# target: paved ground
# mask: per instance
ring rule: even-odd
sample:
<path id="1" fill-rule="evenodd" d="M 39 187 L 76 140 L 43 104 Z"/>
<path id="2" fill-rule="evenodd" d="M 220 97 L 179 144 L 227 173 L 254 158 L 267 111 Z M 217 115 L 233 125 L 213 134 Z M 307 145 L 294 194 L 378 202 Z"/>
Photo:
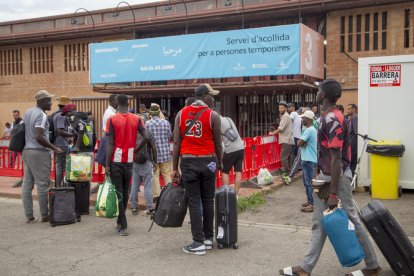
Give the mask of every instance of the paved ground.
<path id="1" fill-rule="evenodd" d="M 99 218 L 92 215 L 84 216 L 81 223 L 53 228 L 46 223 L 25 224 L 20 200 L 0 198 L 1 221 L 0 228 L 0 275 L 220 275 L 277 275 L 277 270 L 288 265 L 297 264 L 308 246 L 310 239 L 309 221 L 312 215 L 299 213 L 298 206 L 304 199 L 303 187 L 299 182 L 292 186 L 279 189 L 268 195 L 266 205 L 255 211 L 249 211 L 239 216 L 239 249 L 214 249 L 205 256 L 194 256 L 183 253 L 181 249 L 190 239 L 190 228 L 187 220 L 180 229 L 163 229 L 155 225 L 150 233 L 146 232 L 150 225 L 149 218 L 142 213 L 137 216 L 128 215 L 130 237 L 118 237 L 114 232 L 115 220 Z M 410 235 L 414 236 L 413 226 L 414 214 L 414 194 L 406 194 L 400 200 L 386 203 Z M 342 269 L 328 241 L 313 275 L 341 275 L 353 269 Z M 384 269 L 383 275 L 394 275 L 379 252 L 379 262 Z M 368 193 L 357 194 L 357 201 L 361 204 L 369 200 Z M 37 202 L 34 209 L 38 212 Z"/>

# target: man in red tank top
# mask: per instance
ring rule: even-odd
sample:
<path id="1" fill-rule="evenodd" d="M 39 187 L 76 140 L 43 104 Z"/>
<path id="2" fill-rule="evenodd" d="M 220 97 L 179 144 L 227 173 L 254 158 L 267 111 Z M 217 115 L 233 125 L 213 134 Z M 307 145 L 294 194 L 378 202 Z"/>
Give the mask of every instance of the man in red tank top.
<path id="1" fill-rule="evenodd" d="M 139 116 L 128 112 L 128 97 L 122 94 L 117 97 L 118 103 L 118 109 L 117 114 L 112 116 L 107 120 L 106 131 L 106 135 L 108 138 L 106 161 L 106 174 L 110 175 L 112 182 L 115 186 L 117 191 L 122 194 L 123 199 L 119 204 L 119 213 L 117 221 L 117 232 L 122 236 L 127 236 L 127 222 L 125 212 L 129 198 L 128 193 L 132 172 L 134 152 L 138 132 L 145 137 L 147 137 L 143 121 Z"/>
<path id="2" fill-rule="evenodd" d="M 213 243 L 214 200 L 215 190 L 216 170 L 220 170 L 222 166 L 221 123 L 219 115 L 210 108 L 214 104 L 214 100 L 213 96 L 218 95 L 219 91 L 215 90 L 208 84 L 203 84 L 196 88 L 195 93 L 196 101 L 190 105 L 183 108 L 177 115 L 175 121 L 174 134 L 173 165 L 172 180 L 179 180 L 178 164 L 180 158 L 181 178 L 181 182 L 185 189 L 188 200 L 190 215 L 193 242 L 183 248 L 184 252 L 199 255 L 204 255 L 207 249 L 212 249 Z"/>

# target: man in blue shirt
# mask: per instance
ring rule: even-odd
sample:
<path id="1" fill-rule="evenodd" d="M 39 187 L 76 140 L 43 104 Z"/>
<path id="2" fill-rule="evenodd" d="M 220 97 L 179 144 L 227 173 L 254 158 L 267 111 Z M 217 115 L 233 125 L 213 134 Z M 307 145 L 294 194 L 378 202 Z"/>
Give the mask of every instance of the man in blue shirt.
<path id="1" fill-rule="evenodd" d="M 313 204 L 314 204 L 312 195 L 313 191 L 311 184 L 312 179 L 315 175 L 315 171 L 317 164 L 317 131 L 313 125 L 313 121 L 315 116 L 313 112 L 308 109 L 303 115 L 301 115 L 303 123 L 306 128 L 302 134 L 300 139 L 298 142 L 298 146 L 301 147 L 302 171 L 302 175 L 307 197 L 307 202 L 303 203 L 301 211 L 304 212 L 313 212 Z"/>
<path id="2" fill-rule="evenodd" d="M 151 119 L 146 122 L 146 128 L 153 134 L 157 148 L 157 160 L 153 163 L 157 163 L 157 168 L 154 174 L 153 183 L 153 189 L 154 201 L 158 198 L 160 194 L 160 185 L 159 178 L 160 172 L 163 177 L 165 184 L 171 182 L 171 151 L 169 141 L 172 137 L 171 125 L 170 125 L 169 121 L 160 118 L 160 107 L 157 105 L 152 105 L 149 112 Z"/>

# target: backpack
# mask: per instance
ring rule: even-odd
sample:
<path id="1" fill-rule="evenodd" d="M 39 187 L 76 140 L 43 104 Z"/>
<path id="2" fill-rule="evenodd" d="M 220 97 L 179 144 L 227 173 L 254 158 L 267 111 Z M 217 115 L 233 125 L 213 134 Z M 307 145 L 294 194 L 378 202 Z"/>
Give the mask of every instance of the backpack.
<path id="1" fill-rule="evenodd" d="M 151 219 L 157 224 L 162 227 L 181 227 L 187 212 L 188 197 L 185 194 L 185 190 L 180 184 L 176 183 L 168 183 L 162 190 L 159 199 L 158 199 L 154 213 L 151 215 Z M 149 232 L 151 229 L 153 224 L 152 222 Z"/>
<path id="2" fill-rule="evenodd" d="M 81 139 L 80 146 L 80 151 L 93 151 L 95 146 L 96 140 L 96 134 L 93 122 L 88 116 L 88 114 L 84 112 L 75 112 L 71 118 L 70 119 L 70 123 L 74 129 L 76 134 L 77 134 L 77 139 Z M 81 129 L 81 126 L 83 130 L 83 134 L 82 137 L 79 137 L 79 133 Z"/>
<path id="3" fill-rule="evenodd" d="M 134 162 L 140 164 L 144 164 L 147 160 L 151 160 L 151 156 L 152 152 L 150 147 L 149 138 L 148 140 L 143 137 L 139 132 L 137 135 L 137 137 L 135 149 Z"/>
<path id="4" fill-rule="evenodd" d="M 17 152 L 21 152 L 24 150 L 25 144 L 25 123 L 23 122 L 19 124 L 15 126 L 14 126 L 11 132 L 10 141 L 8 149 L 11 151 Z"/>
<path id="5" fill-rule="evenodd" d="M 92 149 L 94 148 L 94 129 L 93 122 L 90 120 L 82 123 L 84 123 L 84 132 L 82 138 L 81 148 L 85 148 Z"/>
<path id="6" fill-rule="evenodd" d="M 56 111 L 47 117 L 47 118 L 49 125 L 49 139 L 50 143 L 54 144 L 55 141 L 57 136 L 58 135 L 54 125 L 54 116 L 62 112 L 60 111 Z"/>
<path id="7" fill-rule="evenodd" d="M 238 134 L 237 133 L 233 128 L 230 120 L 227 116 L 226 118 L 229 123 L 230 127 L 226 129 L 222 135 L 226 137 L 226 138 L 232 142 L 236 140 L 238 138 Z"/>

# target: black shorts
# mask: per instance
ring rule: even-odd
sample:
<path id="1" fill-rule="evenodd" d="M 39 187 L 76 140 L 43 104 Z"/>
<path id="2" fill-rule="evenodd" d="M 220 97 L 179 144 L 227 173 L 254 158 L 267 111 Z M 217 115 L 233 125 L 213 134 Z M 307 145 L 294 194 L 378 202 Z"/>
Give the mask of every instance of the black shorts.
<path id="1" fill-rule="evenodd" d="M 242 168 L 244 157 L 244 149 L 233 152 L 229 153 L 224 153 L 224 155 L 222 160 L 223 164 L 223 168 L 222 172 L 226 174 L 228 174 L 231 170 L 234 165 L 234 171 L 237 172 L 242 172 Z"/>

